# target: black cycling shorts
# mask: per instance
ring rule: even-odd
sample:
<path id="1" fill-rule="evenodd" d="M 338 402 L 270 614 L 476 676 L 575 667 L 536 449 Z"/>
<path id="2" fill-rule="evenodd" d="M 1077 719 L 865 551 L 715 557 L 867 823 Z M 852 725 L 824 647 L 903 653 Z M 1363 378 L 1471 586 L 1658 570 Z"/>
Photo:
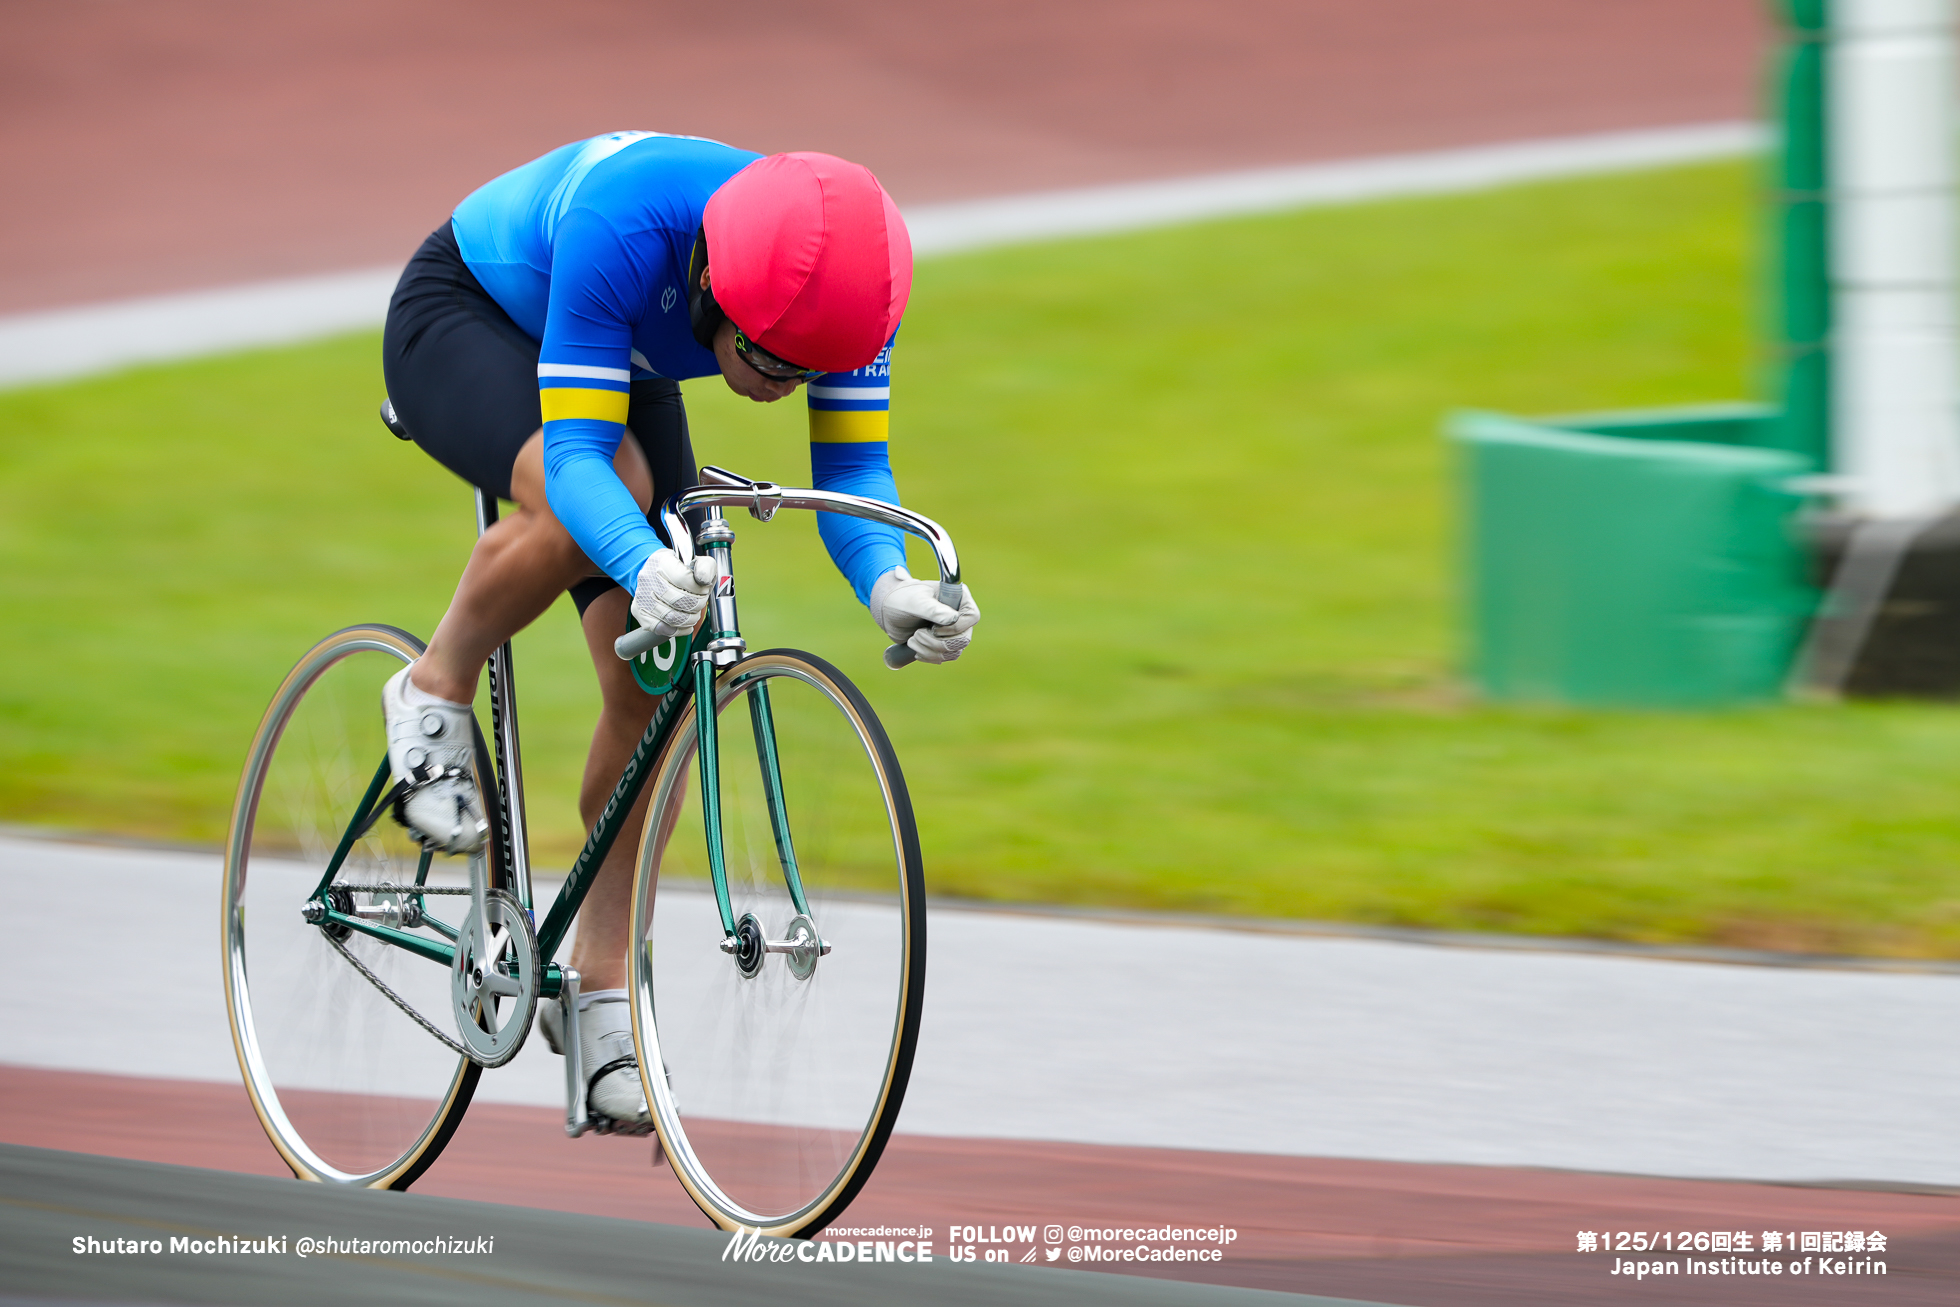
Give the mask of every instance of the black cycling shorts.
<path id="1" fill-rule="evenodd" d="M 486 292 L 463 261 L 450 224 L 445 222 L 412 257 L 391 299 L 384 332 L 383 363 L 388 395 L 415 444 L 467 482 L 502 499 L 509 499 L 512 468 L 522 445 L 543 425 L 536 378 L 541 345 L 527 336 Z M 672 379 L 651 379 L 632 382 L 627 426 L 644 452 L 653 476 L 654 506 L 697 481 L 681 390 Z M 593 600 L 616 584 L 609 577 L 593 576 L 570 589 L 581 616 Z M 649 519 L 664 539 L 654 512 Z"/>

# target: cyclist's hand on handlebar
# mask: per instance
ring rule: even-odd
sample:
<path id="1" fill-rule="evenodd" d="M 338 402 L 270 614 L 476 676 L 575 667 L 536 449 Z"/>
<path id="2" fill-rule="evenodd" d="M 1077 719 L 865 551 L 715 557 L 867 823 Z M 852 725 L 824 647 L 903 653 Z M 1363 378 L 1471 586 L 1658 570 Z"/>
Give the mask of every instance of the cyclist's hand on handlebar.
<path id="1" fill-rule="evenodd" d="M 696 556 L 691 569 L 683 564 L 672 549 L 663 547 L 652 554 L 641 569 L 631 607 L 632 616 L 643 626 L 650 629 L 657 644 L 693 630 L 703 609 L 714 575 L 714 563 L 705 556 Z"/>
<path id="2" fill-rule="evenodd" d="M 874 620 L 893 642 L 908 646 L 920 661 L 942 663 L 957 659 L 971 640 L 971 630 L 982 616 L 967 587 L 962 587 L 961 605 L 957 610 L 939 600 L 937 582 L 912 578 L 902 566 L 883 575 L 874 585 L 868 605 Z"/>

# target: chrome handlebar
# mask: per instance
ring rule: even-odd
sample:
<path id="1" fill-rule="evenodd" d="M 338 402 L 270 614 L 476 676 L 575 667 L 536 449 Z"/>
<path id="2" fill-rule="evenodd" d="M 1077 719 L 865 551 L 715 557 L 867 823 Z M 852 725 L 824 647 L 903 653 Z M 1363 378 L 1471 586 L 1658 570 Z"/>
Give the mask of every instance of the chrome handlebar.
<path id="1" fill-rule="evenodd" d="M 700 470 L 702 484 L 672 496 L 661 506 L 661 522 L 674 551 L 684 565 L 691 566 L 695 556 L 693 536 L 684 516 L 699 507 L 746 508 L 756 520 L 768 522 L 781 507 L 836 513 L 882 523 L 923 538 L 933 549 L 940 574 L 939 599 L 957 610 L 964 596 L 957 551 L 949 534 L 933 520 L 901 506 L 860 496 L 809 488 L 784 487 L 770 482 L 753 481 L 718 467 L 708 466 Z M 627 661 L 664 641 L 654 641 L 646 627 L 624 633 L 615 643 L 616 654 Z M 886 666 L 896 669 L 914 660 L 915 654 L 904 644 L 894 644 L 885 651 Z"/>

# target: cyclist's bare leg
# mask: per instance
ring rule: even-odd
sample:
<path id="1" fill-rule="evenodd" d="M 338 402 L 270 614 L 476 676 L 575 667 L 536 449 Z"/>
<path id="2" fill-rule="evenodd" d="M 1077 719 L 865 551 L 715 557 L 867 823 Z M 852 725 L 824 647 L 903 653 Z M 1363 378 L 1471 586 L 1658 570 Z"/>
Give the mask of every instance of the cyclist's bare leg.
<path id="1" fill-rule="evenodd" d="M 542 432 L 536 432 L 521 448 L 512 469 L 511 493 L 519 508 L 493 526 L 477 540 L 452 602 L 411 674 L 412 683 L 429 694 L 456 702 L 473 702 L 483 666 L 492 651 L 544 612 L 562 591 L 594 571 L 591 563 L 551 511 L 544 490 Z M 613 466 L 643 510 L 652 500 L 652 475 L 637 441 L 623 438 Z"/>
<path id="2" fill-rule="evenodd" d="M 583 628 L 602 693 L 602 705 L 580 791 L 580 814 L 588 828 L 596 822 L 660 700 L 641 691 L 628 665 L 615 655 L 612 643 L 625 628 L 629 598 L 624 590 L 613 587 L 593 601 L 584 615 Z M 639 837 L 650 795 L 644 788 L 616 841 L 593 880 L 580 911 L 571 964 L 580 974 L 583 991 L 623 988 L 627 982 L 625 964 L 629 936 L 629 903 Z"/>

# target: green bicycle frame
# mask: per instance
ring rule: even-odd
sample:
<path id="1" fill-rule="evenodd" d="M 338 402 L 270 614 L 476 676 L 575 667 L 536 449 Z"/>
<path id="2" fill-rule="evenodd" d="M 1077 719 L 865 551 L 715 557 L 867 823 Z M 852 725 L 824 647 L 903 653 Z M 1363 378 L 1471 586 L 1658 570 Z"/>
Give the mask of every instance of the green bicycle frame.
<path id="1" fill-rule="evenodd" d="M 739 667 L 743 646 L 736 619 L 730 554 L 733 537 L 720 508 L 741 505 L 762 522 L 784 506 L 876 520 L 927 540 L 939 564 L 941 601 L 958 608 L 962 594 L 958 556 L 948 535 L 935 521 L 896 505 L 831 491 L 789 488 L 746 479 L 716 467 L 702 467 L 701 485 L 671 497 L 661 508 L 661 526 L 684 564 L 695 561 L 697 534 L 685 515 L 704 511 L 707 517 L 697 539 L 716 566 L 707 613 L 685 650 L 686 674 L 663 696 L 537 934 L 540 957 L 549 959 L 562 943 L 600 865 L 612 849 L 686 703 L 696 707 L 696 754 L 710 874 L 725 938 L 737 935 L 722 842 L 716 676 L 721 667 Z M 341 912 L 330 902 L 331 883 L 352 847 L 393 799 L 385 757 L 347 827 L 313 898 L 324 911 L 320 920 L 354 930 L 448 966 L 453 963 L 454 947 Z M 768 687 L 760 681 L 743 686 L 745 692 L 780 873 L 799 914 L 810 914 L 792 838 Z M 507 757 L 505 732 L 498 730 L 499 816 L 513 818 L 503 827 L 521 842 L 521 782 L 512 726 Z M 548 962 L 541 978 L 542 994 L 555 997 L 563 987 L 563 969 Z M 896 644 L 884 654 L 888 667 L 902 667 L 913 655 Z M 424 911 L 422 920 L 453 943 L 458 932 Z M 432 855 L 425 849 L 414 884 L 424 885 Z M 480 506 L 479 527 L 495 516 Z M 630 658 L 627 638 L 615 648 Z"/>
<path id="2" fill-rule="evenodd" d="M 727 882 L 720 818 L 719 744 L 714 685 L 718 670 L 705 647 L 712 641 L 740 637 L 731 625 L 722 629 L 705 620 L 688 645 L 689 674 L 664 695 L 538 930 L 539 956 L 549 958 L 557 951 L 589 891 L 594 875 L 613 847 L 645 785 L 653 763 L 667 743 L 684 706 L 691 701 L 696 709 L 696 754 L 710 874 L 725 937 L 733 937 L 737 929 Z M 313 896 L 325 906 L 322 922 L 336 924 L 448 967 L 453 963 L 453 946 L 342 912 L 327 898 L 331 883 L 355 842 L 381 817 L 392 795 L 389 765 L 385 756 L 353 814 Z M 775 845 L 787 888 L 799 914 L 810 912 L 796 862 L 766 685 L 748 687 L 750 714 Z M 546 997 L 558 995 L 563 983 L 561 966 L 552 962 L 545 967 L 541 992 Z M 425 910 L 422 920 L 453 942 L 458 931 Z M 414 884 L 425 883 L 433 854 L 424 850 Z M 719 564 L 726 571 L 728 546 L 722 542 L 713 547 Z"/>
<path id="3" fill-rule="evenodd" d="M 690 691 L 699 694 L 698 685 L 691 679 L 684 690 L 679 684 L 662 699 L 572 867 L 538 933 L 540 957 L 549 957 L 557 950 L 589 890 L 592 877 L 611 850 L 647 780 L 652 763 L 666 743 Z M 687 656 L 694 667 L 706 663 L 700 655 L 709 637 L 703 625 L 690 643 Z M 549 992 L 555 992 L 556 963 L 547 976 Z"/>
<path id="4" fill-rule="evenodd" d="M 719 786 L 719 725 L 715 702 L 716 650 L 740 643 L 730 585 L 719 584 L 732 576 L 731 551 L 733 536 L 717 511 L 702 534 L 705 549 L 715 562 L 717 580 L 707 619 L 701 624 L 705 640 L 697 637 L 697 651 L 691 648 L 690 682 L 696 708 L 696 747 L 707 858 L 724 938 L 732 938 L 738 931 L 727 883 Z M 785 882 L 799 913 L 809 913 L 796 867 L 766 686 L 756 684 L 747 690 L 773 836 Z"/>

